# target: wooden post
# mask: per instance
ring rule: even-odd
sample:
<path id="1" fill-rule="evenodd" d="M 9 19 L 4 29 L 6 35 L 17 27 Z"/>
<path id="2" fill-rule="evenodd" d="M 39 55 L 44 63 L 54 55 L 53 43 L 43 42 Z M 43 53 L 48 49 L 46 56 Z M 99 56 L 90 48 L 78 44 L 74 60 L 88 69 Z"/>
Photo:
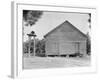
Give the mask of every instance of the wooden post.
<path id="1" fill-rule="evenodd" d="M 35 55 L 35 36 L 34 38 L 34 57 Z"/>
<path id="2" fill-rule="evenodd" d="M 35 39 L 36 35 L 34 31 L 33 31 L 29 34 L 27 34 L 29 38 L 29 55 L 30 53 L 30 43 L 32 36 L 34 39 L 34 57 L 35 55 Z"/>
<path id="3" fill-rule="evenodd" d="M 30 49 L 30 47 L 31 39 L 29 35 L 29 49 L 28 50 L 29 54 L 29 58 L 31 56 Z"/>

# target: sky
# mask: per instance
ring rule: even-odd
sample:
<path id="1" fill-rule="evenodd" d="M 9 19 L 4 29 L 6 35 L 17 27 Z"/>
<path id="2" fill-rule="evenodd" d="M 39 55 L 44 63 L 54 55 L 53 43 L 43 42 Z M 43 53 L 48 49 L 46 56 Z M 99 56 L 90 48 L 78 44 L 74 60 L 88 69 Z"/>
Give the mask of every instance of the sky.
<path id="1" fill-rule="evenodd" d="M 41 17 L 36 23 L 36 24 L 31 27 L 27 26 L 24 25 L 24 31 L 23 29 L 24 33 L 24 41 L 28 40 L 28 38 L 27 33 L 28 35 L 31 31 L 35 31 L 35 32 L 37 36 L 37 38 L 42 39 L 43 39 L 44 34 L 45 35 L 56 27 L 62 23 L 67 20 L 82 32 L 85 34 L 89 31 L 89 27 L 88 22 L 89 17 L 88 14 L 85 14 L 81 13 L 83 14 L 77 13 L 71 13 L 57 12 L 46 12 L 44 11 L 42 16 Z"/>

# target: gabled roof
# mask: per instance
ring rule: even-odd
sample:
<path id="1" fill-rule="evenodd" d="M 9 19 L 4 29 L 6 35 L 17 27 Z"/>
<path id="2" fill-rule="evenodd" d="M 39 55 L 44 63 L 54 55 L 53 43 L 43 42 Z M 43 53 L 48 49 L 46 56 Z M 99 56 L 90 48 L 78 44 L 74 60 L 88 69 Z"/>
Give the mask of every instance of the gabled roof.
<path id="1" fill-rule="evenodd" d="M 87 36 L 77 28 L 68 21 L 67 20 L 65 21 L 61 24 L 49 32 L 45 35 L 43 36 L 46 37 L 57 29 L 63 26 L 60 25 L 64 25 L 62 24 L 66 23 L 70 24 L 72 28 L 73 28 L 77 31 L 82 35 L 87 38 Z"/>

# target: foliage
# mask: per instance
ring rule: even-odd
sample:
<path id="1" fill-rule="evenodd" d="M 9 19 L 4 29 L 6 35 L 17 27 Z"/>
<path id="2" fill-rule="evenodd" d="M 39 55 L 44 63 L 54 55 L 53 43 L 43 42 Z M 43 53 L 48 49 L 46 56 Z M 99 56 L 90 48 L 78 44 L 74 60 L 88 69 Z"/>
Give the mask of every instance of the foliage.
<path id="1" fill-rule="evenodd" d="M 89 34 L 87 32 L 87 54 L 90 55 L 91 53 L 91 40 Z"/>
<path id="2" fill-rule="evenodd" d="M 23 51 L 24 53 L 28 53 L 29 45 L 29 43 L 25 42 L 23 44 Z"/>
<path id="3" fill-rule="evenodd" d="M 30 25 L 31 26 L 35 24 L 41 16 L 43 12 L 42 11 L 38 11 L 28 10 L 23 10 L 23 20 L 26 24 L 25 23 L 26 26 Z"/>
<path id="4" fill-rule="evenodd" d="M 44 40 L 40 40 L 36 39 L 35 42 L 36 42 L 35 45 L 35 51 L 36 55 L 35 53 L 36 56 L 41 56 L 41 57 L 45 56 L 45 40 L 43 39 Z M 31 42 L 29 47 L 29 42 L 24 42 L 23 45 L 24 43 L 23 48 L 24 55 L 26 52 L 27 54 L 30 46 L 30 52 L 33 53 L 34 51 L 34 41 L 33 40 L 29 41 Z"/>

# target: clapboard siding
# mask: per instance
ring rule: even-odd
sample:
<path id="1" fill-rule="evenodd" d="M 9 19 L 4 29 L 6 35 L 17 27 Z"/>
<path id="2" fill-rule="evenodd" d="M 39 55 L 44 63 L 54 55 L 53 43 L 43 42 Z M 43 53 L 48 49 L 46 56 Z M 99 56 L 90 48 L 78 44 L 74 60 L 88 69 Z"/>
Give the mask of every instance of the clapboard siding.
<path id="1" fill-rule="evenodd" d="M 74 27 L 68 22 L 65 22 L 62 24 L 57 28 L 52 31 L 48 34 L 47 34 L 45 38 L 46 40 L 46 54 L 49 55 L 56 55 L 69 54 L 73 54 L 77 52 L 78 50 L 78 46 L 79 46 L 79 49 L 80 53 L 82 54 L 86 54 L 86 42 L 87 38 L 79 31 L 78 32 L 76 28 L 72 28 Z M 79 43 L 79 45 L 77 44 L 78 41 Z"/>
<path id="2" fill-rule="evenodd" d="M 86 53 L 87 49 L 86 51 L 86 41 L 82 42 L 80 44 L 80 53 L 86 55 L 87 51 Z"/>

